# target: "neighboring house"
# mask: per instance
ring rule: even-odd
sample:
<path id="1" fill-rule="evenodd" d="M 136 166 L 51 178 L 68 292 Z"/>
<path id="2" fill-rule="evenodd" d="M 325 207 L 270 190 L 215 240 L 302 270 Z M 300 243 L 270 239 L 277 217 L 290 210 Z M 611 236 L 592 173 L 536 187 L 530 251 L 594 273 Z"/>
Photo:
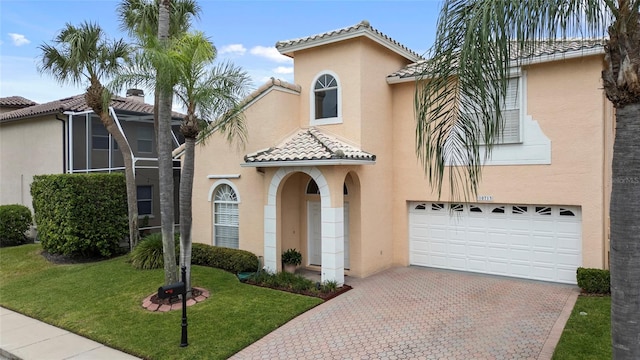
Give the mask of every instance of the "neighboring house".
<path id="1" fill-rule="evenodd" d="M 0 114 L 0 204 L 21 204 L 32 208 L 30 185 L 34 175 L 47 174 L 105 172 L 122 171 L 124 167 L 121 152 L 97 115 L 88 107 L 82 94 L 42 104 L 30 106 Z M 124 133 L 134 154 L 136 182 L 138 187 L 138 210 L 141 221 L 140 226 L 158 226 L 160 218 L 156 143 L 154 133 L 153 106 L 144 103 L 144 94 L 139 90 L 128 90 L 126 98 L 116 97 L 112 100 L 110 109 L 115 120 Z M 179 132 L 180 114 L 173 113 L 174 147 L 179 146 L 182 142 Z M 179 164 L 176 160 L 174 176 L 177 190 L 179 179 Z"/>
<path id="2" fill-rule="evenodd" d="M 279 52 L 295 59 L 294 73 L 295 85 L 273 79 L 253 93 L 245 102 L 248 142 L 244 149 L 231 148 L 218 133 L 196 148 L 196 166 L 193 197 L 194 241 L 248 250 L 263 257 L 265 267 L 273 272 L 281 269 L 280 254 L 288 248 L 297 248 L 303 253 L 303 266 L 320 271 L 323 279 L 344 283 L 344 276 L 365 277 L 392 266 L 416 265 L 575 284 L 577 266 L 604 268 L 608 266 L 608 213 L 613 124 L 613 108 L 604 96 L 599 76 L 604 62 L 601 42 L 557 42 L 544 51 L 524 56 L 526 65 L 514 69 L 506 106 L 506 128 L 502 144 L 496 146 L 484 169 L 478 198 L 470 201 L 451 201 L 446 180 L 441 199 L 430 185 L 416 156 L 414 101 L 416 78 L 425 61 L 417 54 L 364 22 L 335 31 L 275 44 Z"/>
<path id="3" fill-rule="evenodd" d="M 16 110 L 35 105 L 38 104 L 35 102 L 20 96 L 12 96 L 10 97 L 4 97 L 0 98 L 0 114 L 3 113 Z"/>

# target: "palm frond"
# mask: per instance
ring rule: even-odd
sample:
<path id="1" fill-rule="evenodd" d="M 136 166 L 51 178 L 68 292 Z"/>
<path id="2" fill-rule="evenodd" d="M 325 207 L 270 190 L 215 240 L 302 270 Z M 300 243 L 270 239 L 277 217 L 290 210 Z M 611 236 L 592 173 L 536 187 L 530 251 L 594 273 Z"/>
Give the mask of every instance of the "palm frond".
<path id="1" fill-rule="evenodd" d="M 483 164 L 502 135 L 504 116 L 502 109 L 507 92 L 511 68 L 520 66 L 527 54 L 534 54 L 538 49 L 555 41 L 569 37 L 603 37 L 612 18 L 604 0 L 450 0 L 444 2 L 437 28 L 436 39 L 423 66 L 423 71 L 416 84 L 415 102 L 416 126 L 416 151 L 431 185 L 436 189 L 438 196 L 442 195 L 444 175 L 448 177 L 449 191 L 452 198 L 467 197 L 477 194 Z"/>
<path id="2" fill-rule="evenodd" d="M 155 0 L 150 1 L 146 0 L 122 0 L 116 10 L 121 24 L 120 29 L 126 31 L 131 36 L 141 39 L 149 37 L 157 37 L 159 8 L 159 1 Z M 191 26 L 191 18 L 198 18 L 201 12 L 201 8 L 195 0 L 172 0 L 171 5 L 169 36 L 175 37 L 186 32 Z"/>
<path id="3" fill-rule="evenodd" d="M 130 62 L 129 56 L 131 49 L 129 45 L 121 39 L 111 41 L 97 24 L 89 22 L 84 22 L 76 26 L 67 23 L 50 44 L 45 43 L 39 46 L 41 53 L 38 67 L 39 71 L 50 75 L 59 82 L 64 84 L 81 85 L 87 83 L 92 79 L 103 81 L 113 76 L 120 67 Z"/>

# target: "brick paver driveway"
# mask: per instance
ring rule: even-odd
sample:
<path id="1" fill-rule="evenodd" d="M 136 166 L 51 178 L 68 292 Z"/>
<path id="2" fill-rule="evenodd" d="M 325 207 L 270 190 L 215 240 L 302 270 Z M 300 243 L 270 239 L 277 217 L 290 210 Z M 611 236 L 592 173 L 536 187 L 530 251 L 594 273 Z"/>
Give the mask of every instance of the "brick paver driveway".
<path id="1" fill-rule="evenodd" d="M 578 288 L 573 286 L 413 267 L 391 269 L 364 279 L 347 279 L 354 289 L 301 315 L 235 355 L 235 359 L 464 359 L 549 359 L 578 294 Z"/>

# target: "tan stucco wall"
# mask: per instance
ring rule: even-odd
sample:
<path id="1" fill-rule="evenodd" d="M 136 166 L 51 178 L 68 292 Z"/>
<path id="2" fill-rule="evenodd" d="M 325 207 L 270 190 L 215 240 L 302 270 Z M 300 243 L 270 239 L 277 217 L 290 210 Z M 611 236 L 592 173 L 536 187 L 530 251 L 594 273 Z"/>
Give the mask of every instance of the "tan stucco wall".
<path id="1" fill-rule="evenodd" d="M 32 198 L 30 194 L 30 185 L 34 175 L 63 173 L 63 150 L 62 137 L 63 123 L 50 116 L 27 119 L 0 124 L 0 204 L 22 204 L 32 209 Z"/>
<path id="2" fill-rule="evenodd" d="M 295 67 L 294 75 L 297 83 L 302 86 L 300 113 L 300 126 L 310 126 L 310 93 L 315 78 L 324 71 L 329 71 L 337 75 L 341 85 L 342 124 L 320 125 L 321 128 L 351 142 L 364 150 L 377 156 L 376 165 L 359 166 L 356 171 L 359 177 L 362 209 L 370 210 L 360 215 L 363 222 L 350 226 L 359 226 L 358 235 L 367 243 L 350 254 L 352 275 L 365 276 L 391 266 L 393 261 L 393 249 L 391 215 L 392 199 L 389 195 L 392 187 L 393 175 L 389 170 L 392 165 L 393 130 L 392 89 L 386 82 L 386 74 L 390 74 L 406 65 L 409 61 L 366 38 L 359 38 L 295 53 Z M 354 248 L 359 246 L 358 242 L 352 241 Z"/>
<path id="3" fill-rule="evenodd" d="M 315 78 L 325 70 L 337 75 L 341 85 L 342 123 L 318 127 L 377 156 L 375 165 L 318 167 L 331 188 L 331 207 L 341 207 L 343 200 L 349 202 L 350 276 L 364 277 L 393 265 L 409 265 L 408 202 L 436 200 L 438 195 L 430 187 L 415 153 L 414 82 L 388 84 L 385 77 L 406 65 L 406 60 L 367 39 L 359 38 L 296 52 L 294 77 L 303 90 L 299 95 L 281 91 L 272 91 L 251 105 L 246 111 L 249 139 L 246 149 L 231 148 L 218 134 L 196 148 L 196 172 L 194 184 L 194 241 L 211 244 L 212 238 L 212 204 L 207 197 L 216 179 L 207 179 L 207 175 L 240 174 L 240 179 L 228 179 L 238 190 L 240 198 L 240 248 L 264 255 L 264 207 L 272 180 L 279 168 L 240 167 L 245 154 L 276 145 L 298 129 L 310 126 L 310 92 Z M 582 264 L 589 267 L 605 267 L 611 145 L 613 130 L 612 109 L 603 94 L 600 83 L 601 55 L 587 58 L 566 60 L 528 66 L 524 70 L 526 89 L 526 112 L 551 142 L 551 164 L 485 166 L 479 195 L 492 195 L 495 204 L 566 205 L 580 206 L 582 215 Z M 292 247 L 300 249 L 305 260 L 308 254 L 307 223 L 307 201 L 319 199 L 318 195 L 304 195 L 309 176 L 301 173 L 286 175 L 279 184 L 277 200 L 277 263 L 282 250 Z M 350 187 L 349 198 L 343 198 L 340 189 L 343 181 Z M 445 183 L 442 200 L 450 200 Z"/>
<path id="4" fill-rule="evenodd" d="M 195 168 L 193 202 L 193 241 L 212 245 L 213 203 L 208 200 L 209 192 L 218 179 L 207 179 L 208 175 L 219 175 L 240 174 L 240 179 L 227 179 L 237 187 L 239 199 L 240 248 L 262 256 L 264 251 L 263 241 L 264 235 L 264 190 L 265 174 L 252 167 L 239 167 L 244 161 L 244 155 L 273 146 L 279 140 L 291 135 L 298 126 L 298 95 L 274 89 L 252 105 L 245 111 L 248 136 L 247 146 L 243 148 L 228 144 L 220 134 L 214 134 L 203 144 L 196 145 L 195 154 Z"/>
<path id="5" fill-rule="evenodd" d="M 527 113 L 539 124 L 543 132 L 551 141 L 551 165 L 521 165 L 485 166 L 478 195 L 492 195 L 494 203 L 523 204 L 575 205 L 582 207 L 582 264 L 588 267 L 604 267 L 606 204 L 608 197 L 605 173 L 608 163 L 605 154 L 606 128 L 611 126 L 611 110 L 602 90 L 599 76 L 603 58 L 598 56 L 529 66 L 526 70 Z M 416 159 L 414 147 L 413 92 L 415 88 L 415 83 L 395 84 L 394 101 L 395 127 L 394 170 L 394 239 L 395 245 L 394 263 L 408 265 L 408 232 L 407 201 L 436 200 L 437 196 L 430 188 Z M 449 190 L 445 183 L 442 200 L 449 201 Z"/>

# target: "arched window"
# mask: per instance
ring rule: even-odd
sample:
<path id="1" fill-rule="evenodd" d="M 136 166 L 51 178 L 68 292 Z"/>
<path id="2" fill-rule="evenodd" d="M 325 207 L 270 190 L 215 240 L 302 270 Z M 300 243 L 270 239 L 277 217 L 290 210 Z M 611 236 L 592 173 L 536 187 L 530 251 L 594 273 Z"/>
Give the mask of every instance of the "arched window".
<path id="1" fill-rule="evenodd" d="M 223 184 L 218 186 L 215 192 L 214 199 L 214 245 L 224 247 L 239 249 L 239 224 L 238 201 L 235 191 L 227 184 Z"/>
<path id="2" fill-rule="evenodd" d="M 312 99 L 312 106 L 311 121 L 312 125 L 334 124 L 341 122 L 340 99 L 340 92 L 338 80 L 334 75 L 327 73 L 323 73 L 317 78 L 313 84 Z"/>

